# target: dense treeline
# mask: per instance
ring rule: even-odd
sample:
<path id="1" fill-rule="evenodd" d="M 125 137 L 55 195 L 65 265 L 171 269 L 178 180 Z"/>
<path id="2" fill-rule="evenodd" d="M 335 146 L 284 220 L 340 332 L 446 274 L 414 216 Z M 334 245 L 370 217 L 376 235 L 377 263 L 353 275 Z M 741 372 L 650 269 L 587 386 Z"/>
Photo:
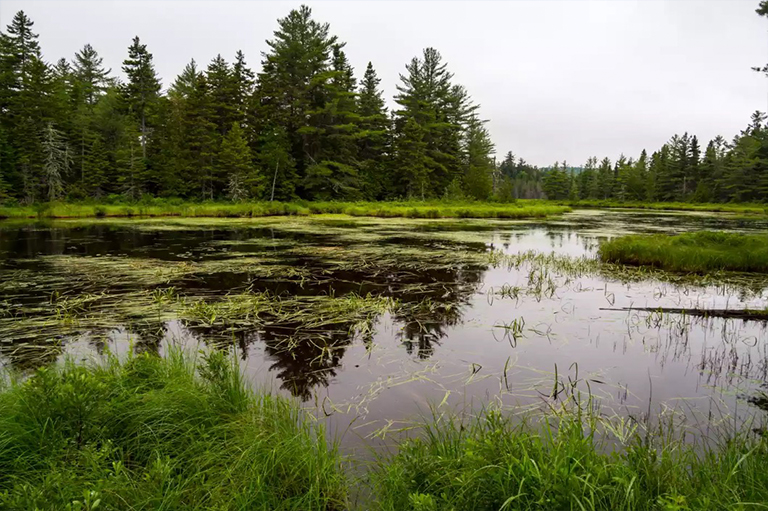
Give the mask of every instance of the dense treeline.
<path id="1" fill-rule="evenodd" d="M 714 202 L 768 202 L 768 125 L 764 114 L 756 111 L 747 127 L 729 143 L 720 135 L 711 140 L 703 151 L 696 136 L 676 135 L 650 156 L 644 150 L 636 160 L 622 156 L 617 160 L 590 158 L 583 167 L 577 170 L 569 168 L 566 162 L 556 164 L 543 173 L 542 188 L 547 197 L 552 199 L 640 201 L 662 202 L 669 201 Z"/>
<path id="2" fill-rule="evenodd" d="M 130 44 L 122 68 L 124 79 L 115 77 L 89 43 L 70 60 L 45 63 L 31 19 L 18 11 L 0 40 L 0 200 L 28 203 L 64 199 L 102 199 L 113 194 L 132 201 L 144 196 L 244 200 L 363 200 L 448 198 L 509 201 L 520 197 L 580 200 L 739 202 L 768 200 L 768 128 L 765 115 L 756 112 L 747 128 L 729 142 L 719 135 L 703 149 L 696 136 L 677 135 L 650 156 L 645 151 L 636 159 L 591 159 L 576 169 L 563 162 L 542 170 L 509 153 L 497 164 L 488 131 L 466 89 L 455 82 L 439 52 L 430 47 L 406 65 L 397 88 L 392 111 L 387 110 L 374 67 L 370 62 L 359 81 L 345 54 L 345 44 L 331 34 L 329 25 L 315 21 L 305 5 L 280 20 L 256 73 L 239 50 L 231 63 L 219 55 L 203 68 L 192 60 L 165 91 L 154 69 L 152 54 L 137 36 Z M 761 16 L 768 11 L 761 3 Z"/>
<path id="3" fill-rule="evenodd" d="M 258 73 L 250 69 L 242 52 L 237 53 L 232 64 L 219 55 L 202 69 L 193 59 L 165 92 L 155 72 L 152 53 L 137 37 L 132 41 L 122 67 L 125 80 L 116 79 L 93 47 L 88 44 L 69 61 L 62 59 L 52 65 L 43 61 L 32 21 L 22 12 L 17 13 L 0 40 L 0 108 L 3 114 L 0 141 L 0 196 L 28 203 L 42 200 L 99 198 L 116 193 L 133 200 L 145 194 L 200 199 L 368 199 L 441 197 L 447 192 L 489 198 L 493 176 L 493 144 L 467 91 L 455 82 L 438 52 L 430 47 L 406 65 L 395 95 L 396 109 L 387 111 L 374 66 L 369 63 L 359 83 L 344 51 L 345 44 L 330 33 L 329 25 L 313 20 L 310 8 L 303 6 L 280 20 Z"/>

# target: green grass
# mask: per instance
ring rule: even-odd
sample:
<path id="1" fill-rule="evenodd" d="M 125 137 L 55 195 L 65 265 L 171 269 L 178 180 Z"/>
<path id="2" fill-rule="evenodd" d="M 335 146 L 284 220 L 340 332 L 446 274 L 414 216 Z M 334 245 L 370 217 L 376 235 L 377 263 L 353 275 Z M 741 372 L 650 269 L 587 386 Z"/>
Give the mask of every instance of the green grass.
<path id="1" fill-rule="evenodd" d="M 187 203 L 157 199 L 144 203 L 128 204 L 55 203 L 32 206 L 12 206 L 0 207 L 0 218 L 77 218 L 100 217 L 171 217 L 253 217 L 325 214 L 344 214 L 354 216 L 427 218 L 541 218 L 570 211 L 568 206 L 539 202 L 516 203 L 508 204 L 432 202 L 300 202 L 292 203 L 270 202 L 232 203 L 221 202 Z"/>
<path id="2" fill-rule="evenodd" d="M 331 510 L 345 508 L 346 484 L 336 447 L 326 445 L 321 427 L 311 426 L 295 402 L 248 390 L 231 358 L 215 353 L 196 362 L 176 351 L 163 358 L 146 355 L 134 356 L 122 364 L 114 359 L 102 365 L 88 367 L 71 363 L 40 370 L 25 382 L 9 383 L 0 393 L 0 509 L 22 510 L 156 510 L 165 509 Z"/>
<path id="3" fill-rule="evenodd" d="M 676 235 L 631 235 L 618 237 L 601 243 L 599 250 L 599 256 L 604 262 L 653 267 L 668 271 L 702 273 L 717 271 L 734 271 L 768 273 L 768 235 L 745 234 L 703 231 Z"/>
<path id="4" fill-rule="evenodd" d="M 0 389 L 0 509 L 79 510 L 338 510 L 348 508 L 351 481 L 343 475 L 342 460 L 335 447 L 325 442 L 322 428 L 309 422 L 294 402 L 248 389 L 231 357 L 216 352 L 194 359 L 172 349 L 165 358 L 137 354 L 120 363 L 115 357 L 97 365 L 78 365 L 72 362 L 39 370 L 24 381 L 12 381 Z M 768 501 L 768 440 L 746 428 L 743 433 L 702 444 L 681 441 L 670 424 L 649 433 L 631 420 L 561 410 L 539 419 L 513 420 L 492 409 L 470 420 L 437 413 L 423 423 L 412 438 L 401 440 L 394 453 L 378 457 L 368 475 L 370 498 L 360 509 L 431 511 L 562 510 L 741 510 L 765 508 Z"/>
<path id="5" fill-rule="evenodd" d="M 550 419 L 538 426 L 526 422 L 516 425 L 496 412 L 489 412 L 469 422 L 450 417 L 430 419 L 422 426 L 421 437 L 402 443 L 397 454 L 381 459 L 372 479 L 379 510 L 388 511 L 594 510 L 616 511 L 623 510 L 737 510 L 768 508 L 768 473 L 764 468 L 768 458 L 768 440 L 754 435 L 733 438 L 713 448 L 687 444 L 667 438 L 645 443 L 635 429 L 625 440 L 626 448 L 616 451 L 591 433 L 597 424 L 593 418 L 585 424 L 575 415 Z"/>
<path id="6" fill-rule="evenodd" d="M 551 203 L 566 205 L 576 208 L 605 208 L 607 209 L 618 208 L 650 210 L 691 211 L 714 212 L 720 212 L 735 213 L 749 215 L 764 215 L 768 214 L 768 205 L 757 203 L 759 204 L 707 203 L 669 202 L 645 202 L 629 201 L 625 202 L 612 200 L 581 200 L 579 201 L 554 201 Z"/>
<path id="7" fill-rule="evenodd" d="M 505 218 L 509 219 L 538 218 L 561 214 L 575 208 L 616 208 L 654 210 L 722 212 L 756 216 L 768 214 L 768 207 L 763 204 L 699 203 L 667 202 L 623 202 L 607 200 L 561 201 L 533 200 L 520 200 L 511 204 L 472 202 L 427 201 L 363 202 L 244 202 L 240 203 L 222 202 L 185 202 L 173 199 L 153 199 L 136 203 L 123 203 L 103 204 L 86 202 L 38 204 L 33 206 L 0 206 L 0 218 L 81 218 L 104 217 L 223 217 L 304 216 L 314 214 L 345 214 L 353 216 L 427 218 Z"/>

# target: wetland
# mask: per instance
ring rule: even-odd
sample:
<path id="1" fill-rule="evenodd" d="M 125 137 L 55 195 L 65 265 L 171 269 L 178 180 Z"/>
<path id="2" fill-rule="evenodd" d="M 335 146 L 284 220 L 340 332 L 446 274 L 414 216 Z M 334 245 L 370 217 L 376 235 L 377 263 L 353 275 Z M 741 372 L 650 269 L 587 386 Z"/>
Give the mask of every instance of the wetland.
<path id="1" fill-rule="evenodd" d="M 600 451 L 623 451 L 632 439 L 672 433 L 681 443 L 705 447 L 723 436 L 760 435 L 765 419 L 768 354 L 764 316 L 737 312 L 766 310 L 768 277 L 762 273 L 716 271 L 694 274 L 601 262 L 597 255 L 600 243 L 627 235 L 666 235 L 708 230 L 744 234 L 765 233 L 768 220 L 719 213 L 598 210 L 583 209 L 546 219 L 390 219 L 328 215 L 247 219 L 163 218 L 140 219 L 10 220 L 0 223 L 0 362 L 7 373 L 22 379 L 42 367 L 65 367 L 69 364 L 118 364 L 141 353 L 175 357 L 180 353 L 225 353 L 232 357 L 245 387 L 294 403 L 322 432 L 343 460 L 348 477 L 366 479 L 367 467 L 386 457 L 393 465 L 372 473 L 387 495 L 406 495 L 409 501 L 378 499 L 384 509 L 447 509 L 433 495 L 452 495 L 450 487 L 432 495 L 397 477 L 397 468 L 419 473 L 412 461 L 442 441 L 458 445 L 451 428 L 426 429 L 432 446 L 403 444 L 405 438 L 422 438 L 424 422 L 446 416 L 473 424 L 466 429 L 482 439 L 503 428 L 516 428 L 534 418 L 568 415 L 567 438 L 599 437 Z M 330 493 L 295 505 L 332 509 L 344 500 L 335 478 Z M 351 508 L 371 498 L 366 490 L 347 495 Z M 509 498 L 483 494 L 490 500 L 476 509 L 490 509 Z M 587 413 L 590 421 L 575 420 L 573 414 Z M 539 440 L 534 434 L 514 447 Z M 720 311 L 707 315 L 687 311 Z"/>

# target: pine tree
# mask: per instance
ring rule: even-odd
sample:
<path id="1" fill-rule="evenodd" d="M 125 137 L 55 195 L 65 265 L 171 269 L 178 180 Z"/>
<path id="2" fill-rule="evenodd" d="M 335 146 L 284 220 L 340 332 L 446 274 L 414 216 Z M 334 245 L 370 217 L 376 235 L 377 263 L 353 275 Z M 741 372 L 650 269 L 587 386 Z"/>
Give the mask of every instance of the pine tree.
<path id="1" fill-rule="evenodd" d="M 243 131 L 238 122 L 234 122 L 231 128 L 223 140 L 219 154 L 219 166 L 224 170 L 228 183 L 227 193 L 231 200 L 237 201 L 260 196 L 263 184 L 262 176 L 256 172 L 250 149 L 244 137 Z"/>
<path id="2" fill-rule="evenodd" d="M 191 58 L 191 62 L 187 63 L 181 73 L 172 84 L 169 90 L 169 95 L 176 98 L 185 99 L 192 95 L 196 87 L 199 73 L 195 60 Z"/>
<path id="3" fill-rule="evenodd" d="M 41 59 L 41 52 L 38 40 L 39 35 L 32 32 L 34 22 L 25 15 L 24 11 L 18 11 L 7 28 L 7 37 L 9 45 L 10 56 L 15 73 L 17 87 L 23 86 L 23 82 L 28 79 L 29 67 Z"/>
<path id="4" fill-rule="evenodd" d="M 395 141 L 396 156 L 394 162 L 394 167 L 397 171 L 394 186 L 400 196 L 415 197 L 425 199 L 428 192 L 430 168 L 426 164 L 426 144 L 423 139 L 423 130 L 414 118 L 409 118 L 397 135 Z"/>
<path id="5" fill-rule="evenodd" d="M 93 128 L 95 106 L 99 100 L 105 93 L 111 82 L 109 76 L 110 70 L 105 69 L 102 64 L 103 60 L 90 44 L 86 44 L 81 51 L 75 54 L 74 67 L 72 74 L 73 83 L 72 94 L 74 102 L 73 109 L 74 126 L 73 133 L 73 143 L 76 139 L 78 148 L 76 159 L 76 165 L 79 169 L 79 177 L 85 193 L 94 196 L 100 196 L 103 192 L 102 187 L 103 175 L 88 176 L 85 172 L 94 172 L 100 175 L 103 171 L 98 167 L 105 164 L 104 154 L 91 154 L 91 148 L 102 152 L 104 148 Z"/>
<path id="6" fill-rule="evenodd" d="M 44 183 L 47 190 L 47 197 L 49 201 L 54 201 L 59 199 L 63 196 L 64 188 L 64 178 L 68 173 L 72 164 L 72 157 L 67 144 L 61 132 L 55 129 L 52 123 L 49 123 L 43 134 L 43 139 L 42 146 L 44 153 Z"/>
<path id="7" fill-rule="evenodd" d="M 217 196 L 223 195 L 228 185 L 226 177 L 221 174 L 221 168 L 215 165 L 215 159 L 218 149 L 218 140 L 217 125 L 212 121 L 213 115 L 210 95 L 206 75 L 199 73 L 194 89 L 189 96 L 183 116 L 184 129 L 184 137 L 182 143 L 185 147 L 184 168 L 181 175 L 190 186 L 190 191 L 196 191 L 202 199 L 213 199 Z"/>
<path id="8" fill-rule="evenodd" d="M 484 123 L 475 116 L 470 120 L 466 136 L 466 169 L 464 177 L 464 183 L 467 194 L 478 200 L 488 200 L 492 192 L 492 174 L 495 169 L 492 157 L 494 151 L 494 147 Z"/>
<path id="9" fill-rule="evenodd" d="M 3 152 L 0 156 L 0 170 L 4 180 L 18 198 L 30 203 L 38 198 L 42 180 L 42 169 L 43 161 L 40 137 L 52 115 L 48 104 L 53 94 L 51 69 L 42 61 L 38 37 L 32 30 L 34 23 L 20 10 L 13 18 L 7 28 L 7 33 L 0 36 L 0 77 L 2 84 L 0 103 L 0 126 L 4 135 Z"/>
<path id="10" fill-rule="evenodd" d="M 109 77 L 110 69 L 105 69 L 102 63 L 103 59 L 98 54 L 90 44 L 86 44 L 75 56 L 73 73 L 76 81 L 76 94 L 80 103 L 84 104 L 92 108 L 103 94 L 111 81 Z"/>
<path id="11" fill-rule="evenodd" d="M 233 77 L 235 93 L 235 104 L 240 124 L 246 124 L 248 117 L 249 99 L 254 92 L 255 76 L 252 70 L 247 66 L 243 52 L 238 50 L 236 54 L 235 61 L 233 68 Z"/>
<path id="12" fill-rule="evenodd" d="M 563 200 L 568 198 L 569 194 L 569 187 L 570 177 L 566 169 L 556 162 L 553 166 L 544 176 L 542 185 L 547 198 L 551 200 Z"/>
<path id="13" fill-rule="evenodd" d="M 336 161 L 349 165 L 356 165 L 357 147 L 357 138 L 359 117 L 356 112 L 356 82 L 353 75 L 353 71 L 342 49 L 343 44 L 334 44 L 332 50 L 332 63 L 328 71 L 317 75 L 315 79 L 316 90 L 314 95 L 315 101 L 312 109 L 308 110 L 309 124 L 300 130 L 307 155 L 313 163 L 321 160 Z"/>
<path id="14" fill-rule="evenodd" d="M 647 152 L 643 150 L 638 160 L 632 164 L 628 166 L 624 183 L 624 199 L 632 201 L 641 201 L 646 200 L 648 175 L 648 161 Z"/>
<path id="15" fill-rule="evenodd" d="M 218 133 L 222 138 L 238 118 L 237 104 L 238 100 L 237 84 L 231 66 L 218 54 L 211 62 L 207 68 L 206 79 L 208 86 L 208 93 L 210 98 L 211 120 L 216 126 Z"/>
<path id="16" fill-rule="evenodd" d="M 141 44 L 140 39 L 136 35 L 128 51 L 128 58 L 124 60 L 122 68 L 128 79 L 123 88 L 125 99 L 131 112 L 139 122 L 141 138 L 142 157 L 146 159 L 146 151 L 151 129 L 151 122 L 148 121 L 157 102 L 161 86 L 153 65 L 153 55 L 148 52 L 145 44 Z"/>
<path id="17" fill-rule="evenodd" d="M 599 166 L 596 171 L 597 173 L 596 185 L 597 191 L 597 198 L 605 200 L 610 199 L 613 195 L 615 182 L 613 169 L 612 168 L 610 159 L 606 157 L 601 161 Z"/>
<path id="18" fill-rule="evenodd" d="M 257 94 L 259 101 L 260 129 L 273 145 L 278 139 L 286 143 L 286 147 L 278 149 L 272 146 L 270 152 L 275 155 L 289 153 L 296 170 L 294 183 L 283 182 L 281 186 L 287 192 L 298 188 L 305 175 L 305 170 L 312 162 L 312 152 L 317 153 L 318 147 L 306 147 L 306 135 L 313 136 L 316 127 L 309 124 L 310 112 L 323 106 L 322 91 L 325 74 L 330 68 L 330 56 L 337 39 L 329 34 L 329 25 L 317 22 L 312 19 L 310 7 L 302 6 L 278 21 L 279 28 L 274 34 L 274 38 L 267 41 L 270 51 L 264 55 L 263 69 L 259 76 Z M 276 127 L 285 134 L 274 137 Z M 285 179 L 291 177 L 286 173 Z"/>
<path id="19" fill-rule="evenodd" d="M 316 200 L 357 200 L 360 196 L 360 188 L 359 175 L 357 169 L 349 165 L 333 161 L 324 160 L 307 168 L 304 186 L 310 197 Z"/>
<path id="20" fill-rule="evenodd" d="M 262 131 L 260 138 L 261 148 L 258 154 L 259 167 L 266 179 L 265 198 L 272 200 L 288 201 L 296 198 L 296 192 L 295 188 L 298 178 L 295 163 L 290 154 L 287 134 L 281 127 L 274 127 Z"/>
<path id="21" fill-rule="evenodd" d="M 472 104 L 465 90 L 461 87 L 451 83 L 453 75 L 447 71 L 447 65 L 443 63 L 440 53 L 433 48 L 426 48 L 421 58 L 414 57 L 406 67 L 407 74 L 399 76 L 402 83 L 397 86 L 398 93 L 395 98 L 400 108 L 396 113 L 396 128 L 402 135 L 409 120 L 413 120 L 420 128 L 419 132 L 425 148 L 422 161 L 416 166 L 428 168 L 429 179 L 424 185 L 424 195 L 440 195 L 454 178 L 463 175 L 461 145 L 467 122 L 476 108 Z M 412 128 L 409 132 L 416 133 Z"/>
<path id="22" fill-rule="evenodd" d="M 384 199 L 390 186 L 389 178 L 386 174 L 387 164 L 389 132 L 389 120 L 385 103 L 379 88 L 380 82 L 371 62 L 369 62 L 359 89 L 358 109 L 359 119 L 358 148 L 358 157 L 360 164 L 362 186 L 364 197 L 369 200 Z"/>

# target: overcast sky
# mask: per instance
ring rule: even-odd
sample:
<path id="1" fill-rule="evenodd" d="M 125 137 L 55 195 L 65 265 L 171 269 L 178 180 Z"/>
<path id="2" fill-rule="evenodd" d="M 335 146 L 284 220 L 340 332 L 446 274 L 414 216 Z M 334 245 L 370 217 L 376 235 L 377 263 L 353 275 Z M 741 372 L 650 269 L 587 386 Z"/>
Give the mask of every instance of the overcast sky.
<path id="1" fill-rule="evenodd" d="M 332 32 L 347 43 L 347 53 L 359 77 L 370 59 L 382 79 L 385 94 L 390 101 L 404 64 L 428 45 L 439 49 L 458 83 L 465 85 L 487 119 L 499 158 L 509 150 L 542 167 L 556 160 L 579 166 L 590 156 L 637 156 L 642 149 L 655 150 L 675 133 L 687 131 L 699 136 L 703 144 L 719 133 L 729 139 L 747 124 L 752 111 L 768 109 L 768 79 L 749 69 L 768 62 L 768 21 L 754 13 L 758 0 L 649 0 L 475 1 L 380 2 L 362 1 L 308 1 L 317 20 L 330 23 Z M 139 35 L 151 52 L 165 88 L 192 57 L 203 66 L 219 52 L 231 62 L 237 49 L 242 49 L 251 67 L 258 71 L 262 53 L 280 18 L 301 2 L 231 1 L 84 1 L 0 0 L 0 22 L 4 28 L 17 10 L 23 9 L 35 23 L 45 58 L 50 61 L 71 56 L 86 43 L 91 43 L 113 70 L 118 74 L 132 36 Z"/>

